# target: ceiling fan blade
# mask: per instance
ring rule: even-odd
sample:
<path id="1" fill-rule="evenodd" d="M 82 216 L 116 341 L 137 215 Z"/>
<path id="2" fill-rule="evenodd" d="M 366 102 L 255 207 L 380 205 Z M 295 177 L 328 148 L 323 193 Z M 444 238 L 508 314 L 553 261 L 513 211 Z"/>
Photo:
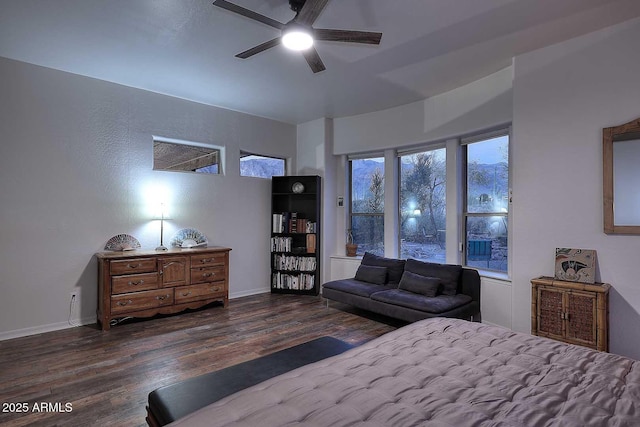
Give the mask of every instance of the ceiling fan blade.
<path id="1" fill-rule="evenodd" d="M 240 53 L 234 56 L 242 59 L 246 59 L 254 55 L 276 46 L 281 43 L 281 37 L 276 37 L 278 38 L 273 39 Z"/>
<path id="2" fill-rule="evenodd" d="M 311 26 L 313 24 L 327 4 L 328 0 L 306 0 L 305 4 L 299 12 L 296 17 L 297 22 Z"/>
<path id="3" fill-rule="evenodd" d="M 312 47 L 302 52 L 305 58 L 311 69 L 314 73 L 318 73 L 326 69 L 326 68 L 319 55 L 317 51 L 314 47 Z"/>
<path id="4" fill-rule="evenodd" d="M 265 24 L 278 29 L 282 29 L 285 25 L 275 20 L 265 16 L 257 13 L 253 11 L 224 0 L 214 0 L 213 5 L 230 11 Z"/>
<path id="5" fill-rule="evenodd" d="M 319 40 L 326 41 L 349 42 L 353 43 L 376 44 L 380 44 L 382 33 L 376 32 L 355 31 L 349 30 L 325 29 L 314 29 L 314 39 Z"/>

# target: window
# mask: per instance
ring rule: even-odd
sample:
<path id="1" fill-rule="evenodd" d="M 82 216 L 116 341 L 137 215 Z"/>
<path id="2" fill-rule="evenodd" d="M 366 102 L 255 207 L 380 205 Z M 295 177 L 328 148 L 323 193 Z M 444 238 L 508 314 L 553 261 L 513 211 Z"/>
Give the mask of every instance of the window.
<path id="1" fill-rule="evenodd" d="M 357 254 L 361 255 L 368 251 L 380 255 L 384 255 L 384 157 L 353 159 L 349 160 L 350 172 L 350 228 L 354 243 L 358 244 Z"/>
<path id="2" fill-rule="evenodd" d="M 509 168 L 508 155 L 509 137 L 506 130 L 487 136 L 475 138 L 464 142 L 466 150 L 466 200 L 464 212 L 465 248 L 465 264 L 470 267 L 507 272 L 508 240 L 509 178 Z"/>
<path id="3" fill-rule="evenodd" d="M 221 174 L 222 148 L 210 146 L 198 143 L 164 138 L 154 137 L 153 144 L 153 170 L 178 171 L 195 172 L 213 174 Z"/>
<path id="4" fill-rule="evenodd" d="M 266 178 L 270 178 L 274 176 L 284 176 L 286 169 L 286 163 L 284 159 L 280 158 L 258 155 L 242 151 L 240 153 L 240 175 L 242 176 Z"/>
<path id="5" fill-rule="evenodd" d="M 445 188 L 446 180 L 446 152 L 444 148 L 415 153 L 399 155 L 400 163 L 399 219 L 400 223 L 400 258 L 413 258 L 432 262 L 445 263 L 445 248 L 446 208 Z"/>

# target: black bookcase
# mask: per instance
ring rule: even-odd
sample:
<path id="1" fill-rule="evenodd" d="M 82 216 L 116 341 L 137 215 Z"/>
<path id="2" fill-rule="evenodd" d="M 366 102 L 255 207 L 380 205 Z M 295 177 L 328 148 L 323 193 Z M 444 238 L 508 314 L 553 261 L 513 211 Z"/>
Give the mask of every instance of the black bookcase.
<path id="1" fill-rule="evenodd" d="M 321 219 L 320 214 L 321 178 L 317 176 L 286 176 L 272 178 L 271 259 L 271 292 L 276 293 L 290 293 L 312 295 L 318 295 L 320 284 L 320 233 Z"/>

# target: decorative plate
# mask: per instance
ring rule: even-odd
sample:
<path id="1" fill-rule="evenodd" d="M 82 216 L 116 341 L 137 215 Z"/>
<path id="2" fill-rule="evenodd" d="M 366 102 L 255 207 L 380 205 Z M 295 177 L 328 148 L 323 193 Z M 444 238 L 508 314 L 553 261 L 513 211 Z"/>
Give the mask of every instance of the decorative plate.
<path id="1" fill-rule="evenodd" d="M 292 189 L 293 193 L 299 194 L 303 192 L 304 192 L 305 187 L 304 186 L 301 182 L 294 182 L 292 186 Z"/>
<path id="2" fill-rule="evenodd" d="M 192 228 L 185 228 L 180 230 L 175 234 L 171 240 L 170 244 L 174 247 L 189 248 L 199 246 L 207 246 L 207 240 L 206 236 L 196 229 Z"/>
<path id="3" fill-rule="evenodd" d="M 119 234 L 109 239 L 104 248 L 105 250 L 116 251 L 124 251 L 133 250 L 141 247 L 139 241 L 134 237 L 128 234 Z"/>

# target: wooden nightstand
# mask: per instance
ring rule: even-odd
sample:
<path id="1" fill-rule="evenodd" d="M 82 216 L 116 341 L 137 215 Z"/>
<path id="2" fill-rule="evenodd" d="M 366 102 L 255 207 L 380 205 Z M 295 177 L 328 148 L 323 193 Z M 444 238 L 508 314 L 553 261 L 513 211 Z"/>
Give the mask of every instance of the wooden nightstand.
<path id="1" fill-rule="evenodd" d="M 611 285 L 604 283 L 588 284 L 556 280 L 550 277 L 540 277 L 531 280 L 532 290 L 531 334 L 551 338 L 568 343 L 581 345 L 602 351 L 608 351 L 608 295 Z"/>

